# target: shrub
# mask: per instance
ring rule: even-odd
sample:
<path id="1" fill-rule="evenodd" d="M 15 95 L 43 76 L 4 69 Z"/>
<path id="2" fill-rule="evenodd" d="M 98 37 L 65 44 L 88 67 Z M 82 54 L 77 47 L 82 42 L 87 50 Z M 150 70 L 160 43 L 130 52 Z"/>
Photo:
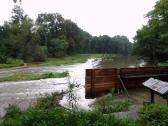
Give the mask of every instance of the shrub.
<path id="1" fill-rule="evenodd" d="M 3 46 L 3 42 L 0 42 L 0 63 L 6 63 L 8 58 L 6 54 L 7 54 L 6 51 L 6 49 L 4 45 Z"/>
<path id="2" fill-rule="evenodd" d="M 50 41 L 48 45 L 48 51 L 52 57 L 61 57 L 66 55 L 66 50 L 68 47 L 68 42 L 64 39 L 54 39 L 50 40 Z"/>
<path id="3" fill-rule="evenodd" d="M 6 63 L 8 58 L 6 55 L 0 54 L 0 63 Z"/>
<path id="4" fill-rule="evenodd" d="M 0 126 L 21 126 L 21 117 L 22 113 L 20 109 L 15 105 L 10 105 L 9 108 L 8 108 L 5 116 L 2 125 L 0 122 Z"/>
<path id="5" fill-rule="evenodd" d="M 62 98 L 63 97 L 63 93 L 59 93 L 55 92 L 55 93 L 50 94 L 52 95 L 46 95 L 46 97 L 38 99 L 37 103 L 35 107 L 37 109 L 49 109 L 53 108 L 60 107 L 59 102 Z"/>
<path id="6" fill-rule="evenodd" d="M 41 62 L 46 60 L 47 55 L 44 48 L 37 46 L 36 49 L 33 54 L 33 61 L 37 62 Z"/>
<path id="7" fill-rule="evenodd" d="M 163 105 L 151 104 L 153 105 L 149 105 L 144 107 L 140 110 L 140 120 L 139 118 L 140 123 L 144 126 L 168 126 L 168 107 Z"/>
<path id="8" fill-rule="evenodd" d="M 126 100 L 122 100 L 116 99 L 114 95 L 115 89 L 112 89 L 111 94 L 101 97 L 100 99 L 95 102 L 95 106 L 97 110 L 105 114 L 107 114 L 111 113 L 124 111 L 128 110 L 129 105 L 131 104 L 129 100 L 128 99 Z"/>
<path id="9" fill-rule="evenodd" d="M 36 106 L 29 109 L 25 112 L 21 112 L 19 108 L 15 106 L 10 106 L 7 111 L 7 115 L 5 116 L 3 121 L 0 124 L 0 126 L 56 126 L 104 126 L 138 126 L 137 122 L 132 120 L 124 119 L 119 119 L 117 118 L 113 116 L 115 115 L 104 115 L 103 113 L 96 111 L 80 111 L 72 112 L 64 109 L 60 107 L 59 102 L 61 94 L 57 93 L 55 93 L 50 96 L 46 96 L 46 97 L 39 100 Z"/>
<path id="10" fill-rule="evenodd" d="M 8 58 L 6 62 L 7 63 L 0 64 L 0 68 L 4 68 L 15 67 L 24 65 L 24 64 L 23 60 L 18 59 L 14 59 Z"/>

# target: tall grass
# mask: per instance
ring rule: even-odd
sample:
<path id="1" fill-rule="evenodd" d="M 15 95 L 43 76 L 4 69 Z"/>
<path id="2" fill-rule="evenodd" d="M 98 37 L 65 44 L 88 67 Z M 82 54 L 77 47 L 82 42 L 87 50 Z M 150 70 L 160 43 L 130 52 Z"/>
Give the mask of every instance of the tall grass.
<path id="1" fill-rule="evenodd" d="M 118 112 L 127 111 L 129 107 L 131 104 L 131 102 L 127 99 L 122 99 L 122 100 L 118 98 L 117 99 L 114 93 L 114 91 L 112 88 L 111 94 L 109 94 L 105 96 L 103 96 L 96 100 L 96 103 L 95 101 L 94 106 L 96 110 L 101 112 L 105 114 L 109 114 L 111 113 Z"/>
<path id="2" fill-rule="evenodd" d="M 37 65 L 46 66 L 50 66 L 54 65 L 57 66 L 64 65 L 68 65 L 76 63 L 83 63 L 87 61 L 87 59 L 92 58 L 101 58 L 102 56 L 102 54 L 75 54 L 77 55 L 68 56 L 61 58 L 50 58 L 46 60 L 46 61 L 39 64 Z M 33 65 L 32 63 L 31 65 Z"/>
<path id="3" fill-rule="evenodd" d="M 63 110 L 58 108 L 46 109 L 29 109 L 28 111 L 20 113 L 20 109 L 19 111 L 18 108 L 17 108 L 14 107 L 9 109 L 15 109 L 12 111 L 8 112 L 4 120 L 0 125 L 1 126 L 138 126 L 138 123 L 137 125 L 136 121 L 125 119 L 119 119 L 115 117 L 112 115 L 105 115 L 97 111 L 87 112 L 86 111 L 78 112 L 73 113 L 68 111 L 63 111 Z M 17 116 L 12 116 L 15 115 Z"/>
<path id="4" fill-rule="evenodd" d="M 54 73 L 51 72 L 47 73 L 39 74 L 25 73 L 18 73 L 13 75 L 5 76 L 0 77 L 0 82 L 7 81 L 14 81 L 29 80 L 36 80 L 50 78 L 61 78 L 66 77 L 70 74 L 68 72 Z"/>
<path id="5" fill-rule="evenodd" d="M 42 62 L 39 63 L 39 62 L 30 63 L 27 65 L 32 66 L 39 66 L 37 65 L 44 66 L 51 66 L 55 65 L 53 66 L 67 65 L 77 63 L 83 63 L 87 61 L 87 59 L 92 58 L 101 58 L 102 56 L 102 54 L 77 54 L 73 55 L 67 56 L 60 58 L 48 58 L 46 61 Z M 0 68 L 7 68 L 14 67 L 23 66 L 24 64 L 23 60 L 15 59 L 11 59 L 9 58 L 7 62 L 8 63 L 2 64 L 0 64 Z"/>
<path id="6" fill-rule="evenodd" d="M 153 105 L 147 105 L 140 110 L 140 116 L 139 121 L 142 125 L 143 126 L 168 126 L 168 106 L 155 104 L 151 104 Z"/>
<path id="7" fill-rule="evenodd" d="M 24 64 L 23 60 L 15 59 L 9 59 L 8 58 L 7 63 L 3 64 L 0 64 L 0 68 L 7 68 L 14 67 L 23 66 Z"/>

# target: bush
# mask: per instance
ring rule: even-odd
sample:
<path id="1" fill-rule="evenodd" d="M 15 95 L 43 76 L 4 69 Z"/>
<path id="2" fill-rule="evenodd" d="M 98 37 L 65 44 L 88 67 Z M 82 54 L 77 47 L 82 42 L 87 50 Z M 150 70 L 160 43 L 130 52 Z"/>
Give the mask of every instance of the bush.
<path id="1" fill-rule="evenodd" d="M 120 100 L 115 98 L 114 93 L 115 89 L 112 89 L 111 94 L 104 96 L 99 99 L 95 102 L 95 108 L 99 111 L 105 114 L 113 113 L 116 112 L 120 112 L 128 110 L 128 106 L 129 107 L 131 103 L 127 98 L 127 100 L 123 99 L 125 100 Z"/>
<path id="2" fill-rule="evenodd" d="M 105 126 L 138 126 L 137 122 L 136 121 L 125 119 L 119 119 L 115 117 L 113 116 L 115 115 L 104 115 L 103 113 L 96 111 L 80 111 L 73 112 L 66 109 L 62 108 L 59 104 L 60 99 L 62 99 L 62 93 L 54 93 L 51 95 L 47 96 L 44 98 L 39 99 L 36 106 L 29 109 L 25 112 L 21 112 L 19 108 L 15 106 L 10 106 L 7 111 L 7 113 L 3 120 L 0 124 L 0 126 L 56 126 Z"/>
<path id="3" fill-rule="evenodd" d="M 48 50 L 49 54 L 53 57 L 61 57 L 66 55 L 66 50 L 68 47 L 68 42 L 64 39 L 54 39 L 50 40 L 50 42 L 48 44 Z"/>
<path id="4" fill-rule="evenodd" d="M 3 42 L 0 42 L 0 63 L 6 63 L 8 58 L 6 54 L 7 54 L 5 46 L 4 47 Z"/>
<path id="5" fill-rule="evenodd" d="M 21 126 L 21 117 L 22 113 L 20 109 L 15 105 L 10 105 L 8 109 L 7 110 L 6 114 L 4 118 L 4 120 L 2 124 L 0 122 L 0 126 Z"/>
<path id="6" fill-rule="evenodd" d="M 7 63 L 0 64 L 0 68 L 4 68 L 15 67 L 24 65 L 24 64 L 23 60 L 17 59 L 8 58 L 6 62 Z"/>
<path id="7" fill-rule="evenodd" d="M 56 109 L 46 109 L 48 110 L 40 109 L 28 109 L 30 110 L 22 114 L 16 118 L 11 118 L 6 120 L 6 118 L 0 125 L 1 126 L 56 126 L 54 125 L 59 126 L 138 126 L 135 121 L 124 119 L 118 119 L 116 118 L 112 115 L 104 115 L 101 113 L 96 111 L 90 112 L 80 112 L 72 113 L 67 111 L 63 111 L 60 109 L 54 108 Z M 10 120 L 10 124 L 9 122 Z"/>
<path id="8" fill-rule="evenodd" d="M 47 54 L 46 54 L 44 49 L 38 46 L 37 45 L 36 49 L 33 54 L 33 61 L 37 62 L 41 62 L 46 60 Z"/>
<path id="9" fill-rule="evenodd" d="M 154 105 L 150 105 L 143 107 L 140 111 L 140 120 L 139 118 L 140 123 L 144 126 L 168 126 L 168 107 L 163 105 L 162 105 L 152 104 Z"/>
<path id="10" fill-rule="evenodd" d="M 6 63 L 8 58 L 8 57 L 2 54 L 0 54 L 0 63 Z"/>
<path id="11" fill-rule="evenodd" d="M 62 98 L 63 97 L 63 93 L 59 93 L 55 92 L 55 93 L 50 94 L 52 95 L 47 95 L 46 97 L 38 99 L 37 103 L 35 107 L 37 109 L 49 109 L 59 107 L 60 108 L 59 102 Z"/>

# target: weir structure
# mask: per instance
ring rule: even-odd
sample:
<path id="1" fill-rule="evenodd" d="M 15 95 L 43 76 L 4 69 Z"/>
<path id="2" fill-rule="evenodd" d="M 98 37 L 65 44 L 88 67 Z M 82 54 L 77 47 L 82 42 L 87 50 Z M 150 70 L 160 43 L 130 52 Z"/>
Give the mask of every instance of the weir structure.
<path id="1" fill-rule="evenodd" d="M 98 69 L 86 69 L 85 88 L 85 97 L 88 98 L 94 98 L 103 94 L 105 94 L 109 92 L 111 92 L 111 90 L 115 88 L 118 91 L 122 89 L 127 92 L 127 89 L 143 87 L 142 83 L 152 77 L 153 78 L 158 79 L 164 81 L 168 81 L 168 67 L 140 67 L 136 68 L 122 68 L 118 69 L 116 68 Z"/>

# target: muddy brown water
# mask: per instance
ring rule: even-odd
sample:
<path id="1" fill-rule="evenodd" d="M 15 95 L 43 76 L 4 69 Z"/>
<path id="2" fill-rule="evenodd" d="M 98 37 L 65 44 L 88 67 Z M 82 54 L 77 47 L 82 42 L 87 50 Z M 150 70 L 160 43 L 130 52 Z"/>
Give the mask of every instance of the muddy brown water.
<path id="1" fill-rule="evenodd" d="M 78 103 L 80 107 L 85 109 L 89 109 L 89 105 L 93 103 L 95 99 L 85 99 L 85 88 L 84 90 L 85 82 L 85 69 L 92 68 L 101 68 L 118 67 L 116 68 L 125 67 L 129 67 L 142 66 L 146 64 L 143 60 L 139 61 L 134 57 L 124 57 L 120 56 L 122 57 L 117 57 L 112 60 L 103 60 L 103 61 L 99 59 L 98 60 L 90 59 L 85 63 L 70 65 L 64 66 L 60 66 L 38 67 L 20 67 L 16 68 L 0 69 L 0 76 L 3 76 L 10 75 L 18 73 L 36 73 L 55 72 L 59 72 L 68 71 L 70 74 L 70 80 L 77 83 L 80 83 L 80 87 L 76 90 L 76 94 L 79 96 L 78 99 Z M 19 106 L 22 110 L 26 110 L 29 106 L 35 103 L 36 99 L 43 96 L 47 93 L 51 93 L 57 91 L 63 91 L 67 90 L 68 83 L 68 79 L 66 78 L 53 78 L 49 79 L 44 79 L 32 81 L 27 81 L 5 82 L 0 82 L 0 119 L 4 116 L 6 108 L 11 104 L 15 104 Z M 66 107 L 68 107 L 66 103 L 67 103 L 67 96 L 64 96 L 62 100 L 61 99 L 60 104 Z"/>
<path id="2" fill-rule="evenodd" d="M 118 56 L 116 57 L 115 57 L 111 59 L 106 59 L 106 58 L 98 63 L 96 67 L 99 68 L 118 68 L 133 67 L 139 67 L 148 66 L 150 65 L 146 63 L 143 59 L 139 59 L 135 56 Z"/>

